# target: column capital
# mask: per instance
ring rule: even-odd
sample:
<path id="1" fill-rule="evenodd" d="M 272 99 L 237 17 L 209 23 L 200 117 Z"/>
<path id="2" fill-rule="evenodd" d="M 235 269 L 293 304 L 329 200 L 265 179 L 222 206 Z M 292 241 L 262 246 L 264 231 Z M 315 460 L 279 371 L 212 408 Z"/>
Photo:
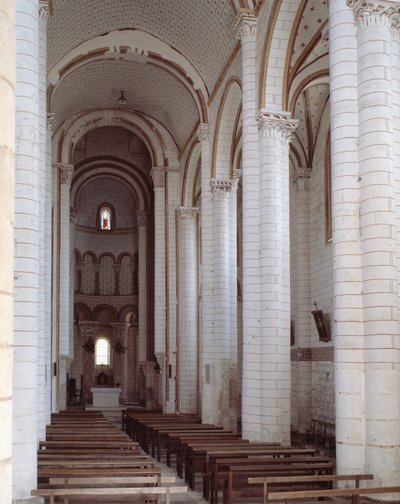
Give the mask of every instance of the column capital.
<path id="1" fill-rule="evenodd" d="M 176 210 L 179 217 L 183 220 L 195 220 L 195 219 L 199 212 L 199 209 L 195 207 L 185 207 L 181 206 Z"/>
<path id="2" fill-rule="evenodd" d="M 264 110 L 261 110 L 257 115 L 256 120 L 258 124 L 259 132 L 261 136 L 266 136 L 280 138 L 283 142 L 287 144 L 290 142 L 292 134 L 298 125 L 298 120 L 292 119 L 289 113 L 280 113 L 268 112 Z"/>
<path id="3" fill-rule="evenodd" d="M 305 168 L 299 167 L 295 169 L 294 174 L 292 180 L 294 185 L 295 183 L 299 189 L 308 189 L 309 187 L 309 181 L 311 177 L 312 171 L 312 169 L 307 167 Z"/>
<path id="4" fill-rule="evenodd" d="M 210 183 L 211 189 L 211 190 L 214 194 L 221 195 L 226 195 L 238 187 L 238 180 L 234 179 L 235 180 L 225 180 L 211 179 Z"/>
<path id="5" fill-rule="evenodd" d="M 46 0 L 40 0 L 39 3 L 39 13 L 40 19 L 46 22 L 48 21 L 49 15 L 49 10 L 48 1 Z"/>
<path id="6" fill-rule="evenodd" d="M 86 338 L 95 337 L 98 329 L 99 323 L 98 321 L 79 321 L 78 324 L 80 330 L 82 335 Z"/>
<path id="7" fill-rule="evenodd" d="M 245 10 L 243 10 L 237 14 L 235 22 L 234 29 L 235 37 L 241 40 L 247 37 L 256 35 L 257 21 L 257 17 L 255 14 Z"/>
<path id="8" fill-rule="evenodd" d="M 140 210 L 136 212 L 137 218 L 137 223 L 138 227 L 145 227 L 147 223 L 147 218 L 148 212 Z"/>
<path id="9" fill-rule="evenodd" d="M 55 113 L 47 113 L 46 118 L 46 123 L 47 129 L 48 131 L 52 131 L 53 126 L 55 121 L 56 115 Z"/>
<path id="10" fill-rule="evenodd" d="M 242 177 L 242 169 L 234 169 L 233 172 L 233 178 L 238 180 L 239 181 Z"/>
<path id="11" fill-rule="evenodd" d="M 206 123 L 200 123 L 199 129 L 198 132 L 198 137 L 200 141 L 200 142 L 204 142 L 208 140 L 209 134 L 209 125 Z"/>
<path id="12" fill-rule="evenodd" d="M 400 23 L 400 2 L 389 0 L 379 0 L 375 1 L 367 0 L 346 0 L 347 5 L 353 9 L 355 20 L 362 26 L 368 26 L 372 24 L 383 24 L 391 28 L 398 28 Z"/>
<path id="13" fill-rule="evenodd" d="M 163 188 L 165 185 L 165 168 L 163 167 L 153 167 L 150 173 L 151 176 L 153 180 L 154 188 Z"/>
<path id="14" fill-rule="evenodd" d="M 71 185 L 73 173 L 74 171 L 74 165 L 70 164 L 60 163 L 55 163 L 54 162 L 53 167 L 59 170 L 60 176 L 60 184 Z"/>

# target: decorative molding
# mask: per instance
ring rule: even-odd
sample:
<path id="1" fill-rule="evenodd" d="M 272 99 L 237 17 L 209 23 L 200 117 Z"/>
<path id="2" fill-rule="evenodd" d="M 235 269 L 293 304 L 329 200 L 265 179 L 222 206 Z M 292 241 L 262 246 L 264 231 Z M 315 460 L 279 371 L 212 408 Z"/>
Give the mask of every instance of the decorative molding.
<path id="1" fill-rule="evenodd" d="M 355 20 L 365 27 L 372 24 L 383 24 L 391 28 L 398 29 L 400 25 L 400 2 L 387 0 L 369 1 L 371 0 L 346 0 L 347 5 L 353 9 Z"/>
<path id="2" fill-rule="evenodd" d="M 211 179 L 210 182 L 211 191 L 215 194 L 222 195 L 226 195 L 232 191 L 232 189 L 237 189 L 238 185 L 238 181 L 237 179 L 231 180 L 223 180 Z"/>
<path id="3" fill-rule="evenodd" d="M 151 176 L 153 180 L 154 188 L 163 188 L 165 185 L 165 171 L 164 167 L 153 167 L 153 168 L 150 173 L 150 177 Z"/>
<path id="4" fill-rule="evenodd" d="M 239 12 L 236 18 L 234 28 L 235 37 L 241 40 L 244 38 L 256 35 L 257 27 L 257 18 L 255 14 L 248 12 Z"/>
<path id="5" fill-rule="evenodd" d="M 176 211 L 179 216 L 182 220 L 195 220 L 195 219 L 199 212 L 199 209 L 195 207 L 184 207 L 180 206 Z"/>
<path id="6" fill-rule="evenodd" d="M 209 125 L 205 123 L 201 123 L 199 127 L 198 133 L 198 137 L 201 142 L 204 142 L 208 140 L 209 134 Z"/>
<path id="7" fill-rule="evenodd" d="M 147 215 L 148 215 L 146 211 L 138 211 L 136 212 L 137 218 L 137 223 L 138 227 L 145 227 L 147 223 Z"/>
<path id="8" fill-rule="evenodd" d="M 60 184 L 67 185 L 71 185 L 73 175 L 74 171 L 74 165 L 61 163 L 54 163 L 53 166 L 55 169 L 59 170 L 60 176 Z"/>
<path id="9" fill-rule="evenodd" d="M 288 144 L 290 141 L 293 133 L 298 125 L 298 121 L 294 119 L 291 119 L 290 114 L 286 113 L 274 113 L 261 110 L 257 115 L 256 120 L 258 124 L 259 131 L 261 136 L 280 138 L 284 143 Z"/>

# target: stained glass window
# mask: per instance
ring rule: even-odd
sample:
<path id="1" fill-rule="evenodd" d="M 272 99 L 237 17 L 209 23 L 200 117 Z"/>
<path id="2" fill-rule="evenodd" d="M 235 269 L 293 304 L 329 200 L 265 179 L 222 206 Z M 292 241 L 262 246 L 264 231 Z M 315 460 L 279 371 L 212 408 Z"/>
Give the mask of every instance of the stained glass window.
<path id="1" fill-rule="evenodd" d="M 102 207 L 100 210 L 100 229 L 103 230 L 111 230 L 111 223 L 112 213 L 110 208 L 108 207 Z"/>

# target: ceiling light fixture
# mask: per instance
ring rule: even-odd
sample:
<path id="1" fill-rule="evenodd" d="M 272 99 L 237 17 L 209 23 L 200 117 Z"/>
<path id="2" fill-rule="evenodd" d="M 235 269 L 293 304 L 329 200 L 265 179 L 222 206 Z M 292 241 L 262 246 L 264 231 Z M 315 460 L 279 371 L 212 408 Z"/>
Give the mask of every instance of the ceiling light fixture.
<path id="1" fill-rule="evenodd" d="M 122 89 L 120 92 L 121 94 L 119 98 L 118 99 L 118 104 L 121 105 L 125 105 L 127 104 L 127 100 L 125 96 L 124 97 L 124 92 Z"/>

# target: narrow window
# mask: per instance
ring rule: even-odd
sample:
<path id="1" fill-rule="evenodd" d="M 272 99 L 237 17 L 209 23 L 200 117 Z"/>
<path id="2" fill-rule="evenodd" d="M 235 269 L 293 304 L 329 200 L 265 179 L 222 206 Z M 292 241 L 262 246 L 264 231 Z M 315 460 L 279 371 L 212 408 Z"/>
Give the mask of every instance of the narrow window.
<path id="1" fill-rule="evenodd" d="M 100 210 L 100 229 L 103 230 L 111 230 L 112 211 L 109 207 L 103 206 Z"/>
<path id="2" fill-rule="evenodd" d="M 104 365 L 105 366 L 110 366 L 110 344 L 107 338 L 101 337 L 96 341 L 95 352 L 95 362 L 96 366 Z"/>

